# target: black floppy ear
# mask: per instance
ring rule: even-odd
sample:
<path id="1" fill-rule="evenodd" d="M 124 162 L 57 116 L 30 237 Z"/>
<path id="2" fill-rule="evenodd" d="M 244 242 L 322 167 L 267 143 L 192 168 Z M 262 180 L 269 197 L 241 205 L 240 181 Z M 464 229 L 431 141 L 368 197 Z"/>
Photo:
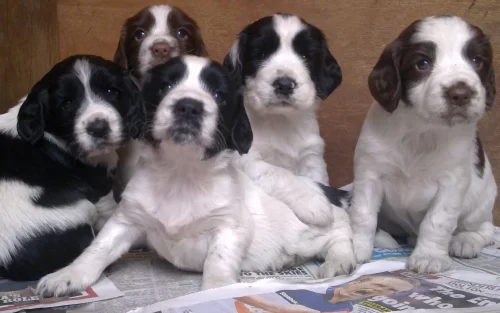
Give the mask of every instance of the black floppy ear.
<path id="1" fill-rule="evenodd" d="M 124 84 L 127 91 L 128 106 L 126 106 L 125 119 L 125 127 L 129 135 L 132 139 L 136 139 L 140 137 L 142 133 L 144 122 L 145 115 L 143 102 L 139 89 L 129 76 L 125 74 L 124 80 Z"/>
<path id="2" fill-rule="evenodd" d="M 340 67 L 336 60 L 331 53 L 328 48 L 326 40 L 323 40 L 321 48 L 324 60 L 318 79 L 318 97 L 324 100 L 341 84 L 342 80 L 342 72 Z"/>
<path id="3" fill-rule="evenodd" d="M 238 91 L 236 98 L 237 111 L 235 113 L 235 122 L 231 131 L 231 143 L 227 145 L 230 148 L 236 149 L 240 155 L 248 153 L 251 147 L 253 140 L 253 134 L 250 122 L 243 103 L 243 95 L 241 91 Z"/>
<path id="4" fill-rule="evenodd" d="M 368 83 L 370 91 L 375 100 L 388 112 L 392 113 L 397 107 L 402 95 L 402 91 L 400 71 L 399 69 L 401 56 L 400 49 L 398 42 L 394 41 L 384 49 L 378 61 L 368 77 Z"/>
<path id="5" fill-rule="evenodd" d="M 229 51 L 224 58 L 223 62 L 223 66 L 228 70 L 230 78 L 235 84 L 239 86 L 243 83 L 243 72 L 241 60 L 242 54 L 245 48 L 246 44 L 246 35 L 242 32 Z"/>
<path id="6" fill-rule="evenodd" d="M 137 139 L 143 136 L 146 116 L 144 102 L 142 95 L 138 94 L 135 98 L 135 100 L 129 108 L 125 118 L 126 128 L 129 134 L 132 139 Z"/>
<path id="7" fill-rule="evenodd" d="M 126 69 L 128 69 L 128 61 L 126 55 L 125 48 L 126 32 L 126 28 L 124 27 L 121 32 L 121 33 L 117 48 L 114 55 L 113 61 L 118 64 L 122 67 Z"/>
<path id="8" fill-rule="evenodd" d="M 17 118 L 17 129 L 19 137 L 33 144 L 39 141 L 43 137 L 45 128 L 44 113 L 48 95 L 46 89 L 40 90 L 35 84 L 35 86 L 20 107 Z"/>
<path id="9" fill-rule="evenodd" d="M 496 86 L 495 71 L 493 67 L 493 65 L 491 65 L 489 70 L 488 75 L 484 83 L 484 85 L 486 92 L 486 107 L 487 109 L 491 109 L 495 104 L 496 94 Z"/>

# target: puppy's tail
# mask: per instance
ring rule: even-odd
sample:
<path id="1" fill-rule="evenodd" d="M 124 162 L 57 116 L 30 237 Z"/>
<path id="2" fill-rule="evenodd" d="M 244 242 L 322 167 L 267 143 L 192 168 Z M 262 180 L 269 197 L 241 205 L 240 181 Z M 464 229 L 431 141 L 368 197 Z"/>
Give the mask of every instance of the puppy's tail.
<path id="1" fill-rule="evenodd" d="M 338 207 L 345 209 L 349 208 L 351 200 L 351 193 L 348 191 L 324 185 L 320 183 L 317 183 L 319 187 L 323 190 L 323 192 L 332 204 Z"/>

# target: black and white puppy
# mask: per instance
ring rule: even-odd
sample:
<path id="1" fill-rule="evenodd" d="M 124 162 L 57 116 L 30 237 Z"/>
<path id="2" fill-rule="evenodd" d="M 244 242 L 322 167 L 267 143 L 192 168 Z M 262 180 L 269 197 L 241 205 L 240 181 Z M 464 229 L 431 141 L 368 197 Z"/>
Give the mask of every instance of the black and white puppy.
<path id="1" fill-rule="evenodd" d="M 482 31 L 459 17 L 443 16 L 427 18 L 414 22 L 384 49 L 368 80 L 370 90 L 375 100 L 368 113 L 356 148 L 354 164 L 355 174 L 351 212 L 355 249 L 358 261 L 365 262 L 370 259 L 379 209 L 379 225 L 392 234 L 418 236 L 415 249 L 408 261 L 409 269 L 419 272 L 440 272 L 449 268 L 452 262 L 449 255 L 466 258 L 476 257 L 485 246 L 493 242 L 494 227 L 492 223 L 492 211 L 497 193 L 497 188 L 491 168 L 477 133 L 477 122 L 494 104 L 496 91 L 491 44 Z"/>
<path id="2" fill-rule="evenodd" d="M 238 282 L 240 270 L 261 270 L 280 269 L 319 256 L 326 259 L 320 270 L 320 275 L 325 277 L 352 272 L 354 263 L 342 263 L 342 255 L 350 252 L 345 243 L 351 240 L 348 235 L 335 233 L 337 225 L 320 228 L 302 223 L 288 206 L 265 193 L 232 164 L 233 160 L 248 152 L 252 142 L 252 131 L 243 104 L 243 97 L 222 65 L 201 57 L 185 56 L 176 58 L 154 68 L 146 78 L 142 92 L 143 98 L 141 120 L 145 122 L 142 154 L 138 167 L 123 194 L 117 212 L 112 216 L 89 248 L 69 266 L 42 279 L 37 288 L 41 295 L 59 295 L 86 288 L 98 279 L 105 267 L 125 253 L 138 238 L 145 234 L 149 243 L 159 254 L 181 269 L 204 272 L 203 288 L 211 288 Z"/>
<path id="3" fill-rule="evenodd" d="M 207 50 L 201 35 L 201 31 L 195 20 L 179 8 L 167 5 L 153 5 L 143 9 L 126 20 L 122 28 L 120 37 L 113 60 L 129 71 L 132 78 L 138 86 L 141 86 L 144 74 L 153 67 L 179 55 L 190 54 L 200 56 L 207 56 Z M 131 140 L 119 150 L 119 160 L 115 182 L 115 196 L 118 200 L 136 165 L 139 155 L 139 145 L 135 140 Z"/>
<path id="4" fill-rule="evenodd" d="M 319 102 L 328 97 L 342 82 L 341 68 L 329 50 L 326 39 L 321 30 L 296 16 L 284 14 L 275 14 L 258 20 L 243 29 L 224 60 L 224 66 L 230 70 L 233 79 L 241 82 L 244 87 L 244 102 L 254 133 L 254 142 L 248 155 L 241 159 L 242 167 L 247 174 L 268 193 L 292 207 L 301 221 L 318 225 L 329 225 L 333 216 L 338 207 L 348 207 L 348 193 L 328 187 L 328 175 L 324 155 L 324 141 L 320 135 L 317 113 Z M 327 191 L 334 205 L 333 207 L 323 192 L 323 188 Z"/>
<path id="5" fill-rule="evenodd" d="M 33 87 L 31 91 L 19 104 L 0 116 L 0 145 L 3 149 L 0 158 L 0 276 L 15 280 L 35 280 L 70 263 L 89 245 L 93 238 L 93 233 L 99 229 L 111 214 L 116 205 L 111 194 L 112 182 L 111 174 L 117 163 L 116 149 L 129 137 L 124 127 L 124 117 L 139 92 L 125 71 L 116 64 L 96 56 L 79 55 L 70 57 L 57 64 Z"/>

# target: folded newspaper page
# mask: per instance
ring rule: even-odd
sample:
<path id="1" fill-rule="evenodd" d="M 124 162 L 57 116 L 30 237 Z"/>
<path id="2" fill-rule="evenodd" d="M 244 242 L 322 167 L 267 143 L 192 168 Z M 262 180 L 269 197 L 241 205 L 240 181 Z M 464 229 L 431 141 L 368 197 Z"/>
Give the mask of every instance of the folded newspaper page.
<path id="1" fill-rule="evenodd" d="M 76 292 L 68 296 L 59 298 L 41 298 L 36 295 L 35 290 L 38 281 L 24 282 L 15 282 L 4 279 L 0 279 L 0 313 L 10 313 L 17 312 L 29 309 L 45 308 L 57 306 L 70 306 L 109 299 L 123 296 L 122 292 L 118 290 L 110 280 L 103 275 L 96 284 L 82 292 Z"/>

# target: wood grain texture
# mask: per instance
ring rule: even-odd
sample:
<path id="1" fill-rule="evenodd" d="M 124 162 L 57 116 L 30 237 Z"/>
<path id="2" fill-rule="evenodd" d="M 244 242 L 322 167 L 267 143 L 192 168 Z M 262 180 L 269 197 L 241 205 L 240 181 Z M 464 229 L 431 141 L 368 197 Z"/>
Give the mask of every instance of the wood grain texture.
<path id="1" fill-rule="evenodd" d="M 22 97 L 28 93 L 31 88 L 59 59 L 59 50 L 57 20 L 57 0 L 2 0 L 0 12 L 0 113 L 4 112 L 13 105 Z"/>
<path id="2" fill-rule="evenodd" d="M 159 1 L 155 0 L 110 0 L 106 1 L 90 0 L 60 0 L 58 6 L 58 19 L 60 27 L 60 56 L 64 57 L 77 53 L 90 53 L 112 58 L 117 44 L 121 26 L 125 19 L 149 4 L 166 4 L 177 5 L 199 22 L 208 51 L 214 59 L 221 61 L 231 46 L 237 33 L 247 24 L 263 16 L 278 12 L 296 13 L 324 31 L 329 41 L 329 46 L 343 69 L 344 79 L 340 88 L 322 104 L 319 115 L 322 133 L 327 143 L 326 154 L 331 185 L 340 186 L 352 181 L 352 162 L 355 145 L 367 110 L 372 100 L 367 87 L 367 77 L 385 45 L 391 41 L 412 21 L 430 15 L 459 15 L 480 27 L 490 36 L 496 53 L 495 60 L 497 71 L 497 90 L 500 82 L 500 2 L 496 0 L 482 0 L 468 1 L 446 0 L 435 1 L 421 0 L 402 1 L 396 0 L 313 0 L 264 0 L 260 1 L 242 0 L 235 1 L 225 0 L 212 1 L 184 0 Z M 497 178 L 500 183 L 500 146 L 498 140 L 500 136 L 500 108 L 496 107 L 481 121 L 480 134 Z M 500 225 L 500 214 L 497 201 L 496 223 Z"/>

